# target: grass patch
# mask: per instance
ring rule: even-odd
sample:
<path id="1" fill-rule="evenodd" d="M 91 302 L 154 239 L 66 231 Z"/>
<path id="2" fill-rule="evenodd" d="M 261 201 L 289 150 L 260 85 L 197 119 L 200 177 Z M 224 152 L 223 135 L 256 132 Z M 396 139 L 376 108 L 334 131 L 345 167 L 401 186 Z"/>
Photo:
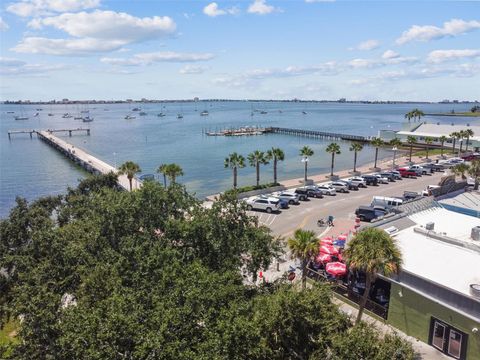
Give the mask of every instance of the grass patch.
<path id="1" fill-rule="evenodd" d="M 441 155 L 441 149 L 430 149 L 428 152 L 429 158 L 430 156 Z M 422 150 L 418 151 L 414 151 L 413 153 L 413 156 L 426 156 L 426 150 Z M 444 149 L 443 154 L 445 155 L 449 155 L 451 152 L 452 151 L 448 149 Z"/>
<path id="2" fill-rule="evenodd" d="M 268 183 L 266 184 L 261 184 L 258 186 L 254 185 L 241 187 L 236 189 L 237 190 L 231 189 L 232 190 L 228 190 L 224 193 L 233 194 L 233 193 L 240 194 L 246 192 L 264 189 L 281 185 L 278 183 Z"/>
<path id="3" fill-rule="evenodd" d="M 20 325 L 18 321 L 10 320 L 9 320 L 0 331 L 0 347 L 11 345 L 18 343 L 20 341 L 18 337 L 17 336 L 18 330 L 19 332 Z M 9 354 L 2 354 L 0 350 L 0 357 L 2 357 L 7 355 Z M 7 353 L 9 352 L 7 349 Z"/>

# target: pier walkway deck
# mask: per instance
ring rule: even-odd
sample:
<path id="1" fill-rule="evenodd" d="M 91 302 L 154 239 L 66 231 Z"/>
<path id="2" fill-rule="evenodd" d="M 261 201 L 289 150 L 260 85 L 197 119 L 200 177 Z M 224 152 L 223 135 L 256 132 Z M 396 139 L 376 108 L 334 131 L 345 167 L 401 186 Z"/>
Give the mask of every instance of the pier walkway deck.
<path id="1" fill-rule="evenodd" d="M 106 174 L 112 172 L 116 173 L 117 169 L 109 164 L 99 159 L 82 149 L 75 146 L 56 136 L 50 131 L 35 131 L 40 139 L 44 141 L 62 153 L 73 161 L 77 163 L 89 172 L 100 174 Z M 118 184 L 128 192 L 130 189 L 129 181 L 126 175 L 118 175 Z M 133 177 L 132 182 L 132 190 L 139 189 L 143 183 L 139 180 Z"/>
<path id="2" fill-rule="evenodd" d="M 300 129 L 287 128 L 277 127 L 268 127 L 266 132 L 291 135 L 308 137 L 315 138 L 327 139 L 336 140 L 342 140 L 362 142 L 369 142 L 370 138 L 364 136 L 345 134 L 321 131 Z"/>

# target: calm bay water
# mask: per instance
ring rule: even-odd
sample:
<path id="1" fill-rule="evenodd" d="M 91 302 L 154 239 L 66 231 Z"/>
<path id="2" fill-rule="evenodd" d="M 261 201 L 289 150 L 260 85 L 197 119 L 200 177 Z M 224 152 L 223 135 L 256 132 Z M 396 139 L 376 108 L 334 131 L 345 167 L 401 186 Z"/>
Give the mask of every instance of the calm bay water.
<path id="1" fill-rule="evenodd" d="M 224 158 L 230 153 L 235 151 L 245 156 L 255 150 L 267 150 L 273 146 L 283 148 L 287 159 L 279 165 L 279 176 L 280 180 L 303 176 L 303 166 L 298 155 L 299 148 L 307 144 L 316 152 L 309 163 L 309 174 L 329 172 L 330 156 L 324 150 L 330 142 L 286 135 L 273 134 L 247 137 L 209 137 L 202 134 L 203 130 L 212 130 L 249 125 L 286 127 L 375 136 L 380 129 L 399 129 L 406 113 L 416 106 L 426 112 L 464 111 L 472 107 L 467 104 L 381 104 L 246 102 L 192 102 L 188 103 L 138 104 L 148 115 L 142 116 L 132 112 L 133 105 L 123 104 L 91 105 L 89 109 L 95 121 L 87 124 L 72 118 L 62 119 L 62 113 L 78 114 L 84 107 L 73 105 L 2 105 L 0 113 L 0 217 L 5 217 L 14 203 L 16 195 L 30 200 L 46 195 L 62 193 L 69 186 L 75 186 L 86 173 L 54 150 L 34 137 L 30 139 L 29 135 L 14 135 L 8 140 L 7 131 L 14 129 L 45 129 L 91 127 L 91 136 L 74 135 L 67 140 L 114 165 L 129 160 L 137 162 L 145 173 L 154 173 L 161 163 L 177 162 L 184 170 L 185 176 L 178 179 L 200 198 L 229 188 L 232 182 L 231 171 L 223 167 Z M 336 157 L 336 169 L 352 168 L 353 159 L 348 142 L 341 142 L 342 154 Z M 442 117 L 425 117 L 426 121 L 462 124 L 480 122 L 474 119 Z M 239 186 L 254 184 L 254 168 L 249 166 L 239 171 Z M 358 165 L 373 161 L 374 148 L 365 147 L 358 157 Z M 268 165 L 261 168 L 261 182 L 272 181 L 272 166 Z M 29 121 L 14 121 L 14 115 L 29 115 Z M 251 117 L 252 109 L 265 110 L 267 114 L 256 113 Z M 125 115 L 130 114 L 137 116 L 135 120 L 124 120 Z M 389 151 L 380 151 L 380 157 L 392 156 Z M 199 116 L 202 110 L 209 110 L 209 116 Z M 166 117 L 156 117 L 160 111 L 167 113 Z M 176 113 L 183 113 L 184 119 L 176 119 Z M 32 116 L 37 112 L 35 108 L 42 108 L 37 117 Z M 56 116 L 48 117 L 49 111 Z"/>

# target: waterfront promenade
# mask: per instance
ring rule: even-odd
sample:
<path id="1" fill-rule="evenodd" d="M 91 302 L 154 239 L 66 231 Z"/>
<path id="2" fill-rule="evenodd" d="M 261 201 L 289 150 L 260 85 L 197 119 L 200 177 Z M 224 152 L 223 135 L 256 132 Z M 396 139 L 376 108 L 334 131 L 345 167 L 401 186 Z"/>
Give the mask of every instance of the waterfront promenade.
<path id="1" fill-rule="evenodd" d="M 36 131 L 40 139 L 44 141 L 61 152 L 68 157 L 79 164 L 88 171 L 96 173 L 105 174 L 112 172 L 117 173 L 118 171 L 115 167 L 95 157 L 84 150 L 73 145 L 47 131 Z M 118 184 L 128 192 L 130 189 L 129 181 L 126 175 L 118 175 Z M 140 188 L 142 184 L 140 180 L 133 178 L 132 181 L 132 191 Z"/>

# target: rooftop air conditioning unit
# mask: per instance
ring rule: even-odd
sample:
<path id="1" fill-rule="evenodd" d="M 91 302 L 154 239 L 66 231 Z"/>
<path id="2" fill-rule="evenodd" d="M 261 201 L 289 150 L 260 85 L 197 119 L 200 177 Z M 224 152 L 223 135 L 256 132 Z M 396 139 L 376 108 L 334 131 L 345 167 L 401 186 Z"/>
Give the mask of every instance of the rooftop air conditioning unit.
<path id="1" fill-rule="evenodd" d="M 434 230 L 434 222 L 428 222 L 425 226 L 426 230 L 430 230 L 428 231 Z"/>
<path id="2" fill-rule="evenodd" d="M 472 228 L 471 232 L 471 236 L 472 240 L 480 241 L 480 226 L 476 226 Z"/>

